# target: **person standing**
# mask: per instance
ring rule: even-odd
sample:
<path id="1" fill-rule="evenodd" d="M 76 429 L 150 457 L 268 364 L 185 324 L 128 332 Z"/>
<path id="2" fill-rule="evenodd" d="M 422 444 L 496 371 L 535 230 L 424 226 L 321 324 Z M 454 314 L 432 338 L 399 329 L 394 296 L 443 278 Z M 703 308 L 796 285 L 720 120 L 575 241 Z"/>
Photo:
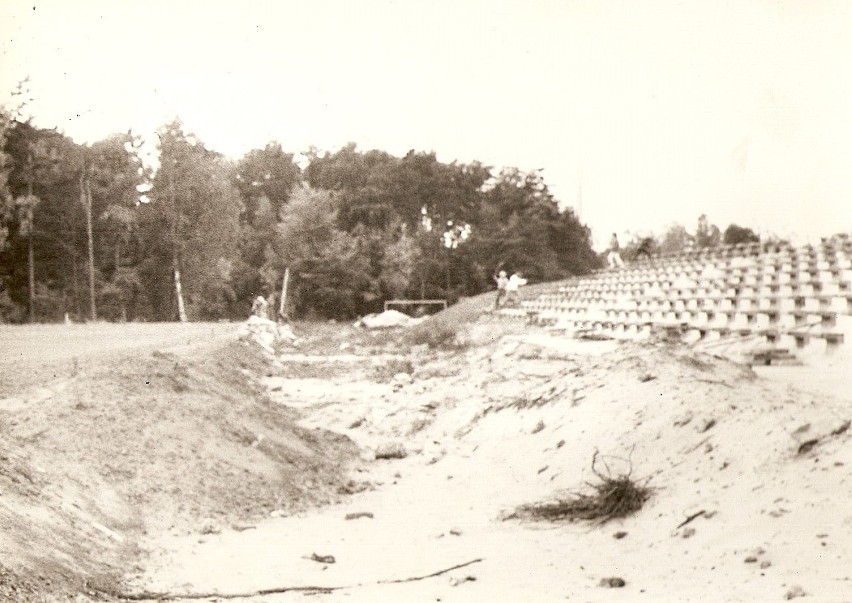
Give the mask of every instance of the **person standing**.
<path id="1" fill-rule="evenodd" d="M 620 268 L 624 268 L 624 264 L 622 259 L 620 256 L 620 246 L 616 233 L 612 233 L 609 246 L 609 252 L 607 256 L 608 264 L 611 269 Z"/>
<path id="2" fill-rule="evenodd" d="M 254 299 L 251 310 L 253 315 L 264 319 L 268 319 L 268 308 L 269 304 L 263 295 L 259 295 Z"/>
<path id="3" fill-rule="evenodd" d="M 506 287 L 506 302 L 509 303 L 515 304 L 519 303 L 519 288 L 527 283 L 527 280 L 523 278 L 520 272 L 516 272 L 509 278 Z"/>
<path id="4" fill-rule="evenodd" d="M 506 288 L 509 280 L 506 271 L 502 270 L 493 277 L 497 287 L 497 294 L 494 308 L 499 309 L 502 300 L 506 294 Z"/>

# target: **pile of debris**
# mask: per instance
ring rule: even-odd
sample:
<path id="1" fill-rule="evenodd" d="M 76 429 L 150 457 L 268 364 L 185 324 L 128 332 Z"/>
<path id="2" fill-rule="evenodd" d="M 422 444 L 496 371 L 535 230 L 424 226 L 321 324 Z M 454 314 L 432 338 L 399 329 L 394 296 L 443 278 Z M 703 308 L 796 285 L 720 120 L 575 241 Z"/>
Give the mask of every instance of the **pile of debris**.
<path id="1" fill-rule="evenodd" d="M 274 321 L 253 315 L 246 321 L 241 326 L 238 332 L 238 336 L 240 340 L 255 342 L 265 351 L 271 354 L 275 354 L 275 345 L 289 345 L 296 346 L 298 339 L 288 324 L 281 324 Z"/>

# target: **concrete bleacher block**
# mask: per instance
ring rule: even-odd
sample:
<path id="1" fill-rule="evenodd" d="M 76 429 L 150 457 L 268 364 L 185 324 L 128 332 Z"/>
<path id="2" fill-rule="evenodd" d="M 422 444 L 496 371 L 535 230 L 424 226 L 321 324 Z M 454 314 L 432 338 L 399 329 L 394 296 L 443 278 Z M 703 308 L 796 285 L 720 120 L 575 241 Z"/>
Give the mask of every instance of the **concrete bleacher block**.
<path id="1" fill-rule="evenodd" d="M 617 339 L 621 339 L 625 338 L 626 326 L 622 323 L 617 323 L 610 325 L 610 335 Z"/>
<path id="2" fill-rule="evenodd" d="M 707 298 L 712 300 L 717 301 L 723 298 L 725 294 L 724 287 L 716 285 L 708 291 Z"/>
<path id="3" fill-rule="evenodd" d="M 722 339 L 722 334 L 720 330 L 714 329 L 709 329 L 704 332 L 703 341 L 706 342 L 714 342 L 718 341 Z"/>
<path id="4" fill-rule="evenodd" d="M 743 312 L 737 311 L 730 319 L 727 327 L 733 330 L 749 329 L 749 318 L 748 314 Z"/>
<path id="5" fill-rule="evenodd" d="M 813 296 L 809 296 L 804 299 L 804 304 L 802 307 L 805 311 L 812 312 L 819 312 L 821 308 L 820 302 L 819 298 Z"/>
<path id="6" fill-rule="evenodd" d="M 815 290 L 814 283 L 807 281 L 802 281 L 800 280 L 795 288 L 797 295 L 805 297 L 811 297 L 815 294 Z"/>
<path id="7" fill-rule="evenodd" d="M 820 306 L 821 310 L 835 313 L 836 314 L 844 314 L 848 313 L 850 309 L 848 299 L 846 296 L 842 295 L 838 294 L 830 296 L 824 296 L 820 297 Z"/>
<path id="8" fill-rule="evenodd" d="M 703 332 L 701 330 L 692 328 L 694 329 L 688 329 L 682 338 L 682 342 L 688 345 L 694 344 L 701 340 L 703 336 Z"/>
<path id="9" fill-rule="evenodd" d="M 742 312 L 748 312 L 752 311 L 756 309 L 755 298 L 753 297 L 740 297 L 737 301 L 736 306 L 736 310 Z"/>
<path id="10" fill-rule="evenodd" d="M 840 285 L 838 281 L 833 279 L 830 281 L 828 281 L 821 284 L 820 297 L 829 297 L 841 294 L 840 293 Z"/>
<path id="11" fill-rule="evenodd" d="M 791 297 L 793 294 L 793 290 L 792 286 L 788 285 L 779 284 L 778 289 L 776 295 L 779 297 Z"/>
<path id="12" fill-rule="evenodd" d="M 797 310 L 789 314 L 795 317 L 795 327 L 803 327 L 819 325 L 822 323 L 822 315 L 811 310 Z"/>
<path id="13" fill-rule="evenodd" d="M 758 296 L 757 305 L 757 309 L 761 311 L 776 311 L 779 305 L 779 301 L 777 296 L 773 294 L 763 294 Z"/>
<path id="14" fill-rule="evenodd" d="M 702 300 L 698 308 L 700 310 L 707 312 L 711 312 L 715 311 L 717 307 L 717 303 L 715 299 L 708 297 Z"/>
<path id="15" fill-rule="evenodd" d="M 773 326 L 773 324 L 777 322 L 777 320 L 773 321 L 771 314 L 763 312 L 758 312 L 754 318 L 754 323 L 757 329 L 768 329 Z"/>
<path id="16" fill-rule="evenodd" d="M 780 312 L 779 315 L 778 324 L 779 328 L 784 329 L 791 329 L 796 327 L 796 317 L 793 313 L 787 312 Z"/>
<path id="17" fill-rule="evenodd" d="M 642 325 L 639 326 L 635 336 L 635 340 L 640 341 L 644 341 L 650 339 L 652 332 L 652 325 Z"/>
<path id="18" fill-rule="evenodd" d="M 836 278 L 835 273 L 830 270 L 821 270 L 814 274 L 814 280 L 818 281 L 823 287 L 828 284 L 832 284 L 836 282 Z"/>
<path id="19" fill-rule="evenodd" d="M 728 327 L 730 320 L 728 314 L 724 312 L 716 312 L 710 320 L 708 326 L 713 329 L 723 329 Z"/>
<path id="20" fill-rule="evenodd" d="M 775 345 L 778 349 L 785 349 L 789 351 L 795 350 L 797 346 L 796 337 L 792 334 L 781 332 L 776 340 Z"/>
<path id="21" fill-rule="evenodd" d="M 696 328 L 704 328 L 708 326 L 710 322 L 709 315 L 705 312 L 699 311 L 694 314 L 689 322 L 689 326 Z"/>

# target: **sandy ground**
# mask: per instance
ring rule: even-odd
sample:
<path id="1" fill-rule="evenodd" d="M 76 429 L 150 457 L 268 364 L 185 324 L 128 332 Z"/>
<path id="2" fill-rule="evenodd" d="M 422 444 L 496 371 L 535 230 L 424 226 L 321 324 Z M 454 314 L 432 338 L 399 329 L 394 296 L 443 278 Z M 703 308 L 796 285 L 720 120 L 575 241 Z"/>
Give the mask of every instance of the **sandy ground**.
<path id="1" fill-rule="evenodd" d="M 464 351 L 435 352 L 420 348 L 402 352 L 339 335 L 334 345 L 288 352 L 278 370 L 264 381 L 277 404 L 300 412 L 300 425 L 343 433 L 359 445 L 361 461 L 353 477 L 369 487 L 334 506 L 256 521 L 247 529 L 226 529 L 214 534 L 157 534 L 142 542 L 150 556 L 129 587 L 137 592 L 239 595 L 254 601 L 302 601 L 305 591 L 248 596 L 267 589 L 306 588 L 315 601 L 774 601 L 805 596 L 814 601 L 852 601 L 852 550 L 850 381 L 842 358 L 814 367 L 766 367 L 758 371 L 681 349 L 602 342 L 571 342 L 526 329 L 507 334 L 504 326 L 483 323 L 472 328 Z M 653 488 L 653 496 L 637 515 L 602 525 L 579 522 L 545 523 L 506 518 L 519 505 L 583 489 L 595 478 L 589 465 L 598 450 L 613 474 L 628 473 Z M 375 460 L 376 451 L 403 448 L 406 458 Z M 600 586 L 610 576 L 625 580 L 623 589 Z M 334 563 L 319 563 L 310 556 L 334 556 Z M 346 520 L 347 514 L 363 512 L 373 516 Z"/>
<path id="2" fill-rule="evenodd" d="M 69 377 L 89 365 L 124 357 L 135 357 L 154 350 L 185 350 L 189 348 L 221 345 L 226 339 L 234 337 L 236 326 L 229 323 L 129 323 L 121 325 L 106 323 L 95 324 L 0 326 L 0 397 L 21 391 L 33 385 L 42 385 L 58 378 Z"/>

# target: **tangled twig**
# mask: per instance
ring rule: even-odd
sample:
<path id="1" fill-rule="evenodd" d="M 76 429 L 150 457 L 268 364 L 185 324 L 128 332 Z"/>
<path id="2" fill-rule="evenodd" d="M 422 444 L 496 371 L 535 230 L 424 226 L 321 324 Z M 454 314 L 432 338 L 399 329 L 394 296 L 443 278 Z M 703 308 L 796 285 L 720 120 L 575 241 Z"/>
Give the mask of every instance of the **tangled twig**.
<path id="1" fill-rule="evenodd" d="M 520 506 L 512 516 L 555 521 L 560 520 L 585 520 L 603 524 L 611 520 L 631 515 L 639 510 L 650 496 L 652 490 L 644 483 L 637 483 L 632 478 L 632 454 L 625 460 L 628 466 L 627 474 L 614 476 L 606 461 L 596 449 L 592 457 L 591 470 L 598 479 L 598 483 L 587 483 L 592 493 L 578 492 L 573 493 L 567 498 L 541 503 L 536 503 Z M 600 461 L 603 465 L 604 471 L 599 470 L 596 464 Z"/>

